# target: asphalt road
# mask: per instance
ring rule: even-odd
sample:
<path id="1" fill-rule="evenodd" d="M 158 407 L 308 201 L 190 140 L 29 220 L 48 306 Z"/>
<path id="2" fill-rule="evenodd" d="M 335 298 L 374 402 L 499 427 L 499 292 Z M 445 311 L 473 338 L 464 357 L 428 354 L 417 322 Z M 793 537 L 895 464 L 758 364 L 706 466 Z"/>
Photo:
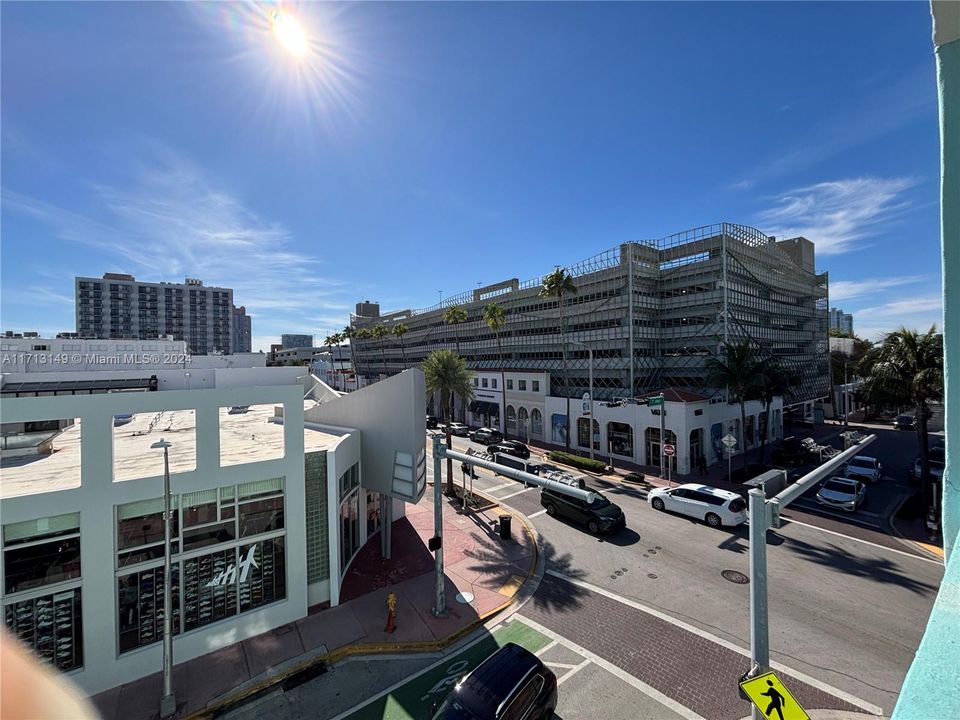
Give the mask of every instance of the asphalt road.
<path id="1" fill-rule="evenodd" d="M 942 575 L 942 565 L 911 552 L 897 540 L 859 528 L 849 531 L 840 523 L 830 523 L 832 529 L 811 526 L 809 519 L 794 511 L 797 520 L 770 534 L 768 555 L 771 658 L 890 711 L 921 636 Z M 747 528 L 715 530 L 683 517 L 652 511 L 637 488 L 621 485 L 604 488 L 609 498 L 623 507 L 628 528 L 610 538 L 596 538 L 579 527 L 541 513 L 539 491 L 479 469 L 474 488 L 493 489 L 491 494 L 532 519 L 540 534 L 550 569 L 649 606 L 748 649 L 749 645 L 749 586 L 731 583 L 720 574 L 724 569 L 749 573 Z M 870 447 L 890 475 L 905 471 L 913 460 L 910 444 L 916 435 L 891 430 Z M 458 437 L 453 445 L 460 450 L 475 445 Z M 463 477 L 455 464 L 455 479 Z M 618 632 L 615 622 L 609 631 Z"/>

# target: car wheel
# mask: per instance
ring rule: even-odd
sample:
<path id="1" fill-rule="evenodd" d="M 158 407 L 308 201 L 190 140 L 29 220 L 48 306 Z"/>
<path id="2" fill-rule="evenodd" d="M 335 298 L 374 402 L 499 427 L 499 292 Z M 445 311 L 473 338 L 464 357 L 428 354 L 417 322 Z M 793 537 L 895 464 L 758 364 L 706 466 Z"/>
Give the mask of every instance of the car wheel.
<path id="1" fill-rule="evenodd" d="M 713 513 L 708 513 L 705 518 L 706 521 L 709 526 L 715 528 L 721 527 L 722 523 L 721 518 L 717 514 Z"/>
<path id="2" fill-rule="evenodd" d="M 547 504 L 545 505 L 546 513 L 550 516 L 555 516 L 556 514 L 556 507 L 552 504 Z"/>
<path id="3" fill-rule="evenodd" d="M 653 508 L 658 511 L 663 511 L 665 507 L 663 500 L 659 498 L 654 498 L 651 504 Z"/>
<path id="4" fill-rule="evenodd" d="M 591 534 L 598 534 L 600 529 L 599 525 L 596 521 L 590 520 L 587 526 L 588 529 Z"/>

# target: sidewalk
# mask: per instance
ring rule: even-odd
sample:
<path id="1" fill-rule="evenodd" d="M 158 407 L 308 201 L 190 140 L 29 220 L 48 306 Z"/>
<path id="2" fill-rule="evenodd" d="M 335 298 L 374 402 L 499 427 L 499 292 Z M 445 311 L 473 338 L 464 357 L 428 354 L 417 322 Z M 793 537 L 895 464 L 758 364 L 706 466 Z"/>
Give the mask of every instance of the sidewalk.
<path id="1" fill-rule="evenodd" d="M 319 610 L 302 619 L 173 667 L 173 683 L 178 704 L 177 717 L 204 715 L 286 680 L 298 675 L 312 677 L 325 672 L 325 665 L 351 654 L 438 650 L 480 625 L 482 621 L 511 604 L 514 596 L 536 567 L 536 546 L 521 517 L 514 515 L 511 540 L 503 540 L 498 533 L 499 508 L 460 515 L 450 503 L 444 509 L 445 596 L 449 615 L 441 619 L 431 615 L 435 594 L 434 556 L 426 548 L 427 539 L 433 535 L 433 505 L 424 502 L 407 506 L 407 516 L 393 524 L 393 559 L 384 562 L 379 556 L 379 534 L 372 538 L 356 557 L 342 584 L 343 601 L 338 607 Z M 152 720 L 158 717 L 161 692 L 160 672 L 91 697 L 104 720 Z M 385 633 L 387 593 L 397 594 L 396 633 Z M 244 623 L 243 614 L 231 622 Z M 222 624 L 229 632 L 229 621 Z"/>

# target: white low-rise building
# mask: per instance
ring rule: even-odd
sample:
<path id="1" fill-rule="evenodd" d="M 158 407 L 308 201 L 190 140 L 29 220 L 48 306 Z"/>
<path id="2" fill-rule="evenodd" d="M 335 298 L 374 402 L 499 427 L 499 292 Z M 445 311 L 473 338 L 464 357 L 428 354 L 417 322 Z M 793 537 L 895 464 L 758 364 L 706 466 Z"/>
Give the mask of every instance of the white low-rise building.
<path id="1" fill-rule="evenodd" d="M 33 449 L 33 439 L 43 439 L 30 453 L 3 453 L 1 485 L 3 618 L 9 630 L 91 694 L 146 676 L 160 669 L 163 608 L 163 451 L 153 446 L 160 439 L 167 440 L 174 512 L 172 550 L 174 658 L 179 663 L 307 616 L 309 606 L 339 603 L 341 580 L 362 545 L 379 532 L 381 550 L 389 558 L 391 522 L 404 514 L 405 503 L 419 501 L 425 489 L 424 377 L 419 370 L 409 371 L 343 397 L 297 367 L 204 370 L 204 384 L 186 387 L 182 371 L 160 371 L 155 386 L 110 391 L 114 373 L 67 373 L 47 379 L 48 385 L 91 381 L 109 389 L 91 394 L 4 394 L 3 435 Z"/>

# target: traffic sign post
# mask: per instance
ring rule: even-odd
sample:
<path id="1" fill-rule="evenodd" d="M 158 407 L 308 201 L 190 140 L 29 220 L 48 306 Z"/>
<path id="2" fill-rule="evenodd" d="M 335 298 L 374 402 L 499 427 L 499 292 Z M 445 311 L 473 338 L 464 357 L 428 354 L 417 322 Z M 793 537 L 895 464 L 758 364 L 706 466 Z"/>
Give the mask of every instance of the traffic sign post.
<path id="1" fill-rule="evenodd" d="M 721 441 L 727 449 L 728 469 L 728 482 L 732 482 L 732 469 L 731 460 L 733 452 L 733 448 L 737 445 L 737 438 L 731 433 L 729 433 L 721 439 Z"/>
<path id="2" fill-rule="evenodd" d="M 672 477 L 671 479 L 672 464 L 670 458 L 674 457 L 676 452 L 675 446 L 671 444 L 664 444 L 662 454 L 667 457 L 667 464 L 668 486 L 672 487 Z"/>

